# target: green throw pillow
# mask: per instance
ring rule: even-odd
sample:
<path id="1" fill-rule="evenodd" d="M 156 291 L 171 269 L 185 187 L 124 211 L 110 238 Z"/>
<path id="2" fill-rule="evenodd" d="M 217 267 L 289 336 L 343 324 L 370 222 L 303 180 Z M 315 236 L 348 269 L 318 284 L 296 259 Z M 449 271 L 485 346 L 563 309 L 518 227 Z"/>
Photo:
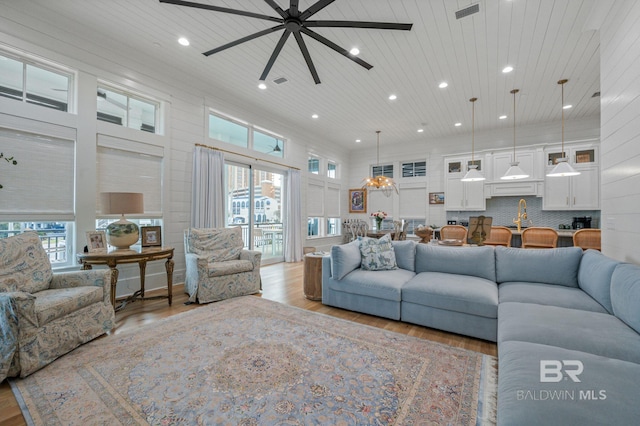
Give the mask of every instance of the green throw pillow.
<path id="1" fill-rule="evenodd" d="M 361 269 L 374 271 L 381 270 L 390 270 L 397 269 L 396 259 L 394 249 L 391 240 L 390 234 L 386 234 L 382 238 L 378 239 L 365 237 L 359 237 L 360 242 L 361 262 Z"/>

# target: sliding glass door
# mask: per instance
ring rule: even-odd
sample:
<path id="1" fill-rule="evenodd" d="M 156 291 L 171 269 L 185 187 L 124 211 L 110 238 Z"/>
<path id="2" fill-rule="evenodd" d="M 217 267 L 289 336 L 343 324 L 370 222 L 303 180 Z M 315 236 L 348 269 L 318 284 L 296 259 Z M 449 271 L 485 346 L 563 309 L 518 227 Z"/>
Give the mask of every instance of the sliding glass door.
<path id="1" fill-rule="evenodd" d="M 243 240 L 247 249 L 258 250 L 262 252 L 262 263 L 267 264 L 283 261 L 284 248 L 281 189 L 283 180 L 283 175 L 272 170 L 257 169 L 252 166 L 227 162 L 226 167 L 227 210 L 226 217 L 228 227 L 241 226 L 243 230 Z"/>

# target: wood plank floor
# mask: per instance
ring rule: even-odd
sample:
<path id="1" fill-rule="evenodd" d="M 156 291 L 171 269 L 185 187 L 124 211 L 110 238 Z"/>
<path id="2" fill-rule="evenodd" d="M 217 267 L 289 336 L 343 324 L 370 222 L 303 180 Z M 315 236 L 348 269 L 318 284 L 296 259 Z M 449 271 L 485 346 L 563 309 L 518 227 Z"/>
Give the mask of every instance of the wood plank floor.
<path id="1" fill-rule="evenodd" d="M 321 302 L 305 299 L 303 292 L 303 262 L 298 263 L 283 263 L 262 267 L 261 274 L 264 288 L 260 296 L 266 299 L 277 301 L 289 305 L 384 329 L 496 356 L 498 348 L 494 343 L 400 322 L 325 306 Z M 187 299 L 181 284 L 174 287 L 173 305 L 169 307 L 165 299 L 138 301 L 131 304 L 116 314 L 116 327 L 113 332 L 117 334 L 127 330 L 134 329 L 142 325 L 151 323 L 178 313 L 199 308 L 197 304 L 183 305 Z M 7 426 L 22 425 L 26 424 L 15 399 L 6 380 L 0 384 L 0 425 Z"/>

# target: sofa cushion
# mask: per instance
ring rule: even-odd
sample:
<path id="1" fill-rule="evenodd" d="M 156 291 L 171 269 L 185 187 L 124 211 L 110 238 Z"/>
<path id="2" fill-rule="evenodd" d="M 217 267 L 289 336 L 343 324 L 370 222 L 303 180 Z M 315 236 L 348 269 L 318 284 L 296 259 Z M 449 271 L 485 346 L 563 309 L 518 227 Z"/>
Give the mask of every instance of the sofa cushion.
<path id="1" fill-rule="evenodd" d="M 495 248 L 496 264 L 497 283 L 523 281 L 562 285 L 570 287 L 578 287 L 577 275 L 583 250 L 578 247 L 570 247 L 551 249 L 527 249 L 503 247 L 499 246 Z"/>
<path id="2" fill-rule="evenodd" d="M 508 426 L 569 425 L 626 425 L 637 424 L 640 417 L 640 405 L 637 398 L 640 393 L 640 365 L 615 359 L 605 358 L 587 353 L 529 342 L 510 341 L 499 344 L 498 411 L 497 415 L 498 425 Z M 544 360 L 549 361 L 576 360 L 582 362 L 583 372 L 576 377 L 581 381 L 576 383 L 569 377 L 563 378 L 558 382 L 540 382 L 540 362 Z M 576 369 L 572 365 L 567 369 Z"/>
<path id="3" fill-rule="evenodd" d="M 415 258 L 416 242 L 409 240 L 402 241 L 392 241 L 392 243 L 395 253 L 397 265 L 400 268 L 405 269 L 411 271 L 415 271 Z"/>
<path id="4" fill-rule="evenodd" d="M 516 340 L 551 345 L 631 362 L 640 363 L 640 335 L 615 316 L 608 314 L 550 306 L 524 303 L 509 302 L 499 304 L 498 311 L 498 342 L 511 341 Z"/>
<path id="5" fill-rule="evenodd" d="M 562 286 L 551 284 L 520 282 L 509 282 L 500 284 L 499 289 L 499 303 L 514 302 L 530 303 L 555 306 L 573 309 L 578 309 L 595 312 L 608 313 L 606 309 L 586 293 L 578 288 Z"/>
<path id="6" fill-rule="evenodd" d="M 208 264 L 208 276 L 213 277 L 224 276 L 239 273 L 252 271 L 254 267 L 253 263 L 249 260 L 244 259 L 244 260 L 239 259 L 237 260 L 230 260 L 218 262 L 213 262 Z"/>
<path id="7" fill-rule="evenodd" d="M 354 270 L 360 268 L 361 260 L 361 255 L 359 246 L 360 242 L 356 240 L 347 244 L 331 246 L 331 269 L 332 277 L 337 280 L 341 280 L 345 275 Z"/>
<path id="8" fill-rule="evenodd" d="M 613 313 L 613 308 L 611 302 L 611 279 L 615 268 L 620 262 L 609 258 L 603 255 L 599 251 L 593 250 L 587 250 L 582 257 L 578 273 L 578 285 L 593 298 L 606 308 L 609 313 Z"/>
<path id="9" fill-rule="evenodd" d="M 35 293 L 36 298 L 34 302 L 34 307 L 38 321 L 38 326 L 40 327 L 56 319 L 61 318 L 95 303 L 102 303 L 104 298 L 103 287 L 91 286 L 79 286 L 81 287 L 62 288 L 45 290 Z"/>
<path id="10" fill-rule="evenodd" d="M 450 247 L 426 244 L 418 244 L 416 248 L 416 273 L 425 272 L 438 272 L 481 277 L 496 282 L 494 248 L 489 246 L 481 247 Z"/>
<path id="11" fill-rule="evenodd" d="M 611 300 L 614 314 L 637 332 L 640 333 L 640 266 L 629 264 L 620 264 L 615 269 L 612 276 L 611 287 Z"/>
<path id="12" fill-rule="evenodd" d="M 35 232 L 26 232 L 15 236 L 0 239 L 0 291 L 21 291 L 29 293 L 33 293 L 47 289 L 52 279 L 53 273 L 48 256 L 43 247 L 40 239 Z"/>
<path id="13" fill-rule="evenodd" d="M 234 227 L 232 228 L 191 228 L 188 233 L 188 243 L 190 252 L 207 258 L 208 262 L 214 262 L 238 259 L 243 248 L 244 244 L 242 238 L 242 227 Z"/>
<path id="14" fill-rule="evenodd" d="M 418 274 L 402 287 L 402 301 L 428 306 L 445 310 L 459 312 L 491 318 L 497 318 L 498 296 L 497 284 L 493 281 L 478 277 L 437 272 L 423 272 Z"/>
<path id="15" fill-rule="evenodd" d="M 364 270 L 376 271 L 389 270 L 393 270 L 398 268 L 397 266 L 395 252 L 391 240 L 391 234 L 386 234 L 379 239 L 364 237 L 359 237 L 360 245 L 360 250 L 362 258 L 360 267 Z"/>
<path id="16" fill-rule="evenodd" d="M 346 275 L 341 281 L 330 280 L 328 283 L 330 289 L 332 290 L 390 300 L 399 302 L 401 299 L 401 290 L 403 285 L 413 277 L 416 273 L 402 269 L 383 271 L 369 271 L 357 269 Z"/>

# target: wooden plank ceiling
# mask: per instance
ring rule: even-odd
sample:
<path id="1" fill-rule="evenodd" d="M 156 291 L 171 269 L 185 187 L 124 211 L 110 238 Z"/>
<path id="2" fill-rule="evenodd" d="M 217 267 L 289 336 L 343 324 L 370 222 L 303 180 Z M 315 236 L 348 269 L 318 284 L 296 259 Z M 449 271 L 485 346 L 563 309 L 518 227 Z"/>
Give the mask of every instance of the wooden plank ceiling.
<path id="1" fill-rule="evenodd" d="M 595 30 L 585 31 L 593 2 L 574 0 L 479 0 L 480 12 L 457 20 L 454 13 L 476 2 L 456 0 L 337 0 L 315 15 L 313 19 L 405 22 L 414 24 L 411 32 L 364 29 L 318 28 L 314 30 L 346 49 L 358 46 L 361 58 L 375 66 L 368 71 L 305 35 L 306 42 L 322 83 L 316 86 L 293 37 L 289 39 L 267 78 L 268 90 L 258 90 L 257 82 L 280 36 L 281 30 L 205 58 L 201 53 L 274 25 L 273 22 L 162 3 L 155 0 L 32 0 L 28 2 L 3 2 L 5 19 L 38 28 L 65 43 L 74 44 L 106 58 L 114 50 L 173 72 L 176 78 L 202 81 L 210 90 L 209 95 L 230 94 L 249 110 L 267 111 L 282 121 L 350 148 L 362 148 L 354 140 L 375 146 L 375 129 L 384 130 L 383 144 L 437 140 L 442 137 L 470 132 L 471 110 L 469 98 L 476 97 L 476 132 L 511 124 L 512 104 L 511 88 L 519 88 L 517 118 L 520 125 L 558 120 L 560 116 L 560 89 L 556 82 L 566 77 L 565 101 L 574 107 L 566 112 L 566 119 L 598 116 L 600 100 L 591 96 L 599 90 L 599 36 Z M 196 0 L 203 3 L 277 16 L 264 0 Z M 179 36 L 187 37 L 192 43 L 186 49 L 176 43 Z M 300 10 L 304 10 L 316 1 L 300 0 Z M 515 69 L 506 75 L 500 71 L 509 64 Z M 278 85 L 272 81 L 281 76 L 289 81 Z M 441 80 L 449 83 L 446 89 L 437 88 Z M 289 0 L 275 0 L 285 9 Z M 389 94 L 397 94 L 397 101 L 388 101 Z M 507 114 L 507 121 L 497 118 Z"/>

